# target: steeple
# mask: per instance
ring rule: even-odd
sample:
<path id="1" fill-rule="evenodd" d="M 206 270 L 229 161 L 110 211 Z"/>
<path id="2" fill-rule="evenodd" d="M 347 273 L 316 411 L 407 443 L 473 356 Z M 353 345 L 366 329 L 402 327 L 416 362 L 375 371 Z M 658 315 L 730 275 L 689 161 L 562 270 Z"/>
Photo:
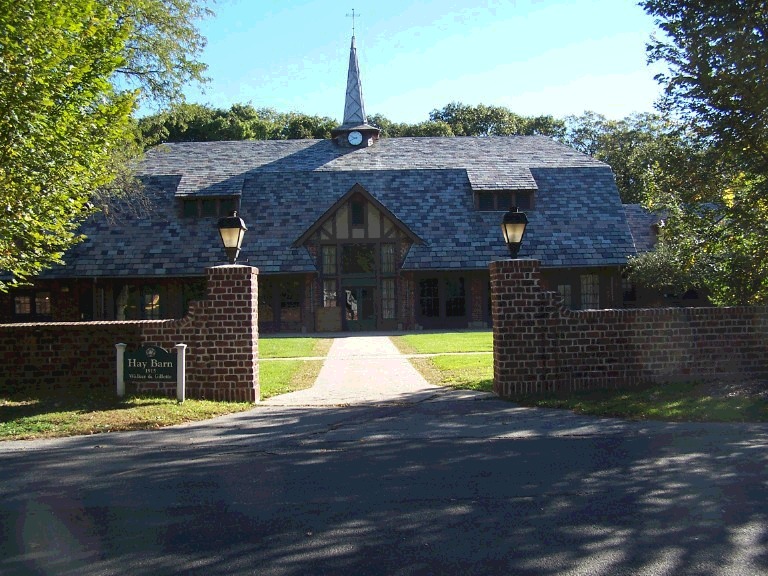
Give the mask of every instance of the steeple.
<path id="1" fill-rule="evenodd" d="M 367 124 L 367 120 L 364 108 L 364 104 L 360 76 L 359 67 L 355 43 L 355 36 L 352 36 L 348 72 L 346 93 L 344 113 L 342 126 L 350 126 L 350 127 Z"/>
<path id="2" fill-rule="evenodd" d="M 365 110 L 354 33 L 351 42 L 343 121 L 341 125 L 332 130 L 332 136 L 340 145 L 356 147 L 370 146 L 379 136 L 379 129 L 368 124 Z"/>

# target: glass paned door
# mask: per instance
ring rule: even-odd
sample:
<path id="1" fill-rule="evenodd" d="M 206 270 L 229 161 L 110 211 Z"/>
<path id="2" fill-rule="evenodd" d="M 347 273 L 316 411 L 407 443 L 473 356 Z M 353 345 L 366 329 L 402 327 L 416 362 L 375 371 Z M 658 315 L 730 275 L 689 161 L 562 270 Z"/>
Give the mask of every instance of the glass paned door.
<path id="1" fill-rule="evenodd" d="M 376 330 L 376 321 L 374 299 L 374 287 L 368 287 L 346 286 L 343 290 L 345 310 L 344 314 L 346 329 L 352 331 Z"/>

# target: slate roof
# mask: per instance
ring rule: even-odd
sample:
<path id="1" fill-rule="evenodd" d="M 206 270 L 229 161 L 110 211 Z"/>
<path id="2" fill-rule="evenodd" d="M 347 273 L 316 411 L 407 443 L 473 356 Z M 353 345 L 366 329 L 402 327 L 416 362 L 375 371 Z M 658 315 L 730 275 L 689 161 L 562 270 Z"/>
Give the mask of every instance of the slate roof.
<path id="1" fill-rule="evenodd" d="M 636 250 L 609 166 L 543 136 L 418 138 L 381 139 L 369 148 L 352 149 L 324 140 L 211 142 L 164 144 L 150 151 L 139 170 L 155 203 L 151 215 L 139 219 L 126 215 L 111 223 L 98 215 L 84 224 L 83 233 L 89 238 L 66 255 L 68 266 L 50 271 L 47 276 L 85 277 L 182 275 L 201 275 L 205 268 L 222 262 L 224 257 L 216 229 L 216 218 L 182 218 L 178 197 L 240 195 L 240 214 L 249 227 L 239 261 L 247 260 L 263 273 L 314 272 L 316 268 L 304 248 L 291 245 L 355 184 L 361 185 L 425 243 L 412 246 L 404 264 L 404 269 L 485 269 L 491 260 L 509 257 L 498 229 L 503 212 L 478 212 L 473 207 L 474 190 L 516 189 L 536 190 L 535 208 L 526 212 L 530 222 L 519 257 L 538 258 L 544 267 L 598 266 L 622 265 Z"/>
<path id="2" fill-rule="evenodd" d="M 663 218 L 662 214 L 651 212 L 639 204 L 625 204 L 624 208 L 626 215 L 628 224 L 638 253 L 642 253 L 647 252 L 653 249 L 656 243 L 656 235 L 654 228 Z"/>

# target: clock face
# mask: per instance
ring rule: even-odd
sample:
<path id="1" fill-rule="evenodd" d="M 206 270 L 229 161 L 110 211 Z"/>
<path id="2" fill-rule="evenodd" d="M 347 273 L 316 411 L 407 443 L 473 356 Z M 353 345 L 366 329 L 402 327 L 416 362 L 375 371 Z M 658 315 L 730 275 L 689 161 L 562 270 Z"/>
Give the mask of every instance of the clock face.
<path id="1" fill-rule="evenodd" d="M 362 142 L 363 138 L 362 134 L 358 131 L 353 131 L 348 134 L 348 142 L 352 145 L 358 145 Z"/>

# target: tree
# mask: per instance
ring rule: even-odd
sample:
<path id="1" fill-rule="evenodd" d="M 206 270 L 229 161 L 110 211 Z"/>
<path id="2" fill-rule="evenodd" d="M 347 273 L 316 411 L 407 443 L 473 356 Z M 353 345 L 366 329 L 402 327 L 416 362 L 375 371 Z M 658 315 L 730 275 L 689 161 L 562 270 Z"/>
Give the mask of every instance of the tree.
<path id="1" fill-rule="evenodd" d="M 640 3 L 647 12 L 656 18 L 656 23 L 667 37 L 654 40 L 648 47 L 649 61 L 666 61 L 670 70 L 657 76 L 664 89 L 664 98 L 661 103 L 662 109 L 676 113 L 715 146 L 728 153 L 736 153 L 743 168 L 765 173 L 768 162 L 768 134 L 764 128 L 768 123 L 768 8 L 764 0 L 738 0 L 731 2 L 714 2 L 710 0 L 646 0 Z"/>
<path id="2" fill-rule="evenodd" d="M 264 139 L 321 139 L 330 138 L 331 131 L 338 124 L 332 118 L 306 115 L 299 113 L 279 113 L 269 108 L 256 109 L 249 104 L 234 104 L 227 110 L 199 104 L 178 103 L 170 106 L 167 110 L 139 119 L 138 125 L 143 145 L 147 148 L 162 142 L 181 142 Z"/>
<path id="3" fill-rule="evenodd" d="M 621 198 L 623 203 L 643 203 L 648 197 L 649 179 L 652 173 L 665 164 L 667 156 L 675 149 L 682 144 L 679 126 L 657 114 L 634 114 L 620 120 L 610 120 L 599 114 L 589 111 L 579 116 L 570 116 L 565 118 L 566 130 L 563 142 L 578 150 L 610 165 L 614 173 Z"/>
<path id="4" fill-rule="evenodd" d="M 184 103 L 174 103 L 165 110 L 139 119 L 137 125 L 141 141 L 145 149 L 166 142 L 185 142 L 258 139 L 282 139 L 281 132 L 286 129 L 284 125 L 285 115 L 279 114 L 270 108 L 256 109 L 249 104 L 234 104 L 227 110 L 200 104 Z"/>
<path id="5" fill-rule="evenodd" d="M 429 120 L 419 123 L 414 124 L 402 123 L 396 123 L 379 114 L 375 114 L 367 118 L 370 124 L 380 129 L 380 136 L 384 138 L 407 137 L 447 137 L 454 136 L 452 129 L 448 124 L 442 121 L 437 121 Z"/>
<path id="6" fill-rule="evenodd" d="M 283 128 L 280 134 L 281 138 L 288 139 L 325 139 L 330 138 L 331 132 L 337 125 L 336 121 L 327 117 L 313 116 L 297 113 L 290 113 L 284 116 L 283 122 Z"/>
<path id="7" fill-rule="evenodd" d="M 0 204 L 3 214 L 0 230 L 0 270 L 12 273 L 15 280 L 23 280 L 53 263 L 61 261 L 62 252 L 78 239 L 76 227 L 89 212 L 88 202 L 92 191 L 110 181 L 109 158 L 126 129 L 135 96 L 131 93 L 115 93 L 108 79 L 122 60 L 122 50 L 129 28 L 101 3 L 91 0 L 64 3 L 45 0 L 11 1 L 0 2 L 0 44 L 3 48 L 0 79 Z M 0 279 L 0 289 L 7 289 L 8 277 Z"/>
<path id="8" fill-rule="evenodd" d="M 534 135 L 538 134 L 556 137 L 562 137 L 565 129 L 563 121 L 555 119 L 550 116 L 528 117 L 520 116 L 503 107 L 481 105 L 473 106 L 453 102 L 440 109 L 433 110 L 429 116 L 430 121 L 446 122 L 455 136 L 528 135 Z"/>
<path id="9" fill-rule="evenodd" d="M 440 121 L 430 120 L 415 124 L 405 124 L 401 127 L 399 136 L 404 137 L 447 137 L 454 136 L 452 129 L 447 123 Z"/>
<path id="10" fill-rule="evenodd" d="M 661 110 L 678 118 L 684 126 L 688 151 L 677 155 L 675 171 L 659 171 L 653 176 L 650 203 L 664 210 L 667 216 L 658 254 L 643 256 L 633 263 L 633 276 L 652 279 L 655 266 L 665 263 L 669 269 L 682 268 L 682 278 L 693 279 L 698 287 L 705 288 L 717 305 L 768 303 L 768 252 L 764 239 L 768 233 L 768 135 L 765 128 L 768 117 L 768 8 L 763 1 L 712 2 L 705 0 L 646 0 L 641 4 L 667 35 L 649 44 L 649 60 L 667 62 L 670 71 L 657 76 L 664 88 Z"/>
<path id="11" fill-rule="evenodd" d="M 194 54 L 183 60 L 179 55 L 189 47 L 181 36 L 190 29 L 169 19 L 191 13 L 194 3 L 177 0 L 0 0 L 0 211 L 0 291 L 26 280 L 52 264 L 61 262 L 65 250 L 81 239 L 77 232 L 78 225 L 106 195 L 125 188 L 111 186 L 117 177 L 125 177 L 127 161 L 134 157 L 131 112 L 142 93 L 159 100 L 174 98 L 180 85 L 176 79 L 197 76 L 203 69 L 192 65 Z M 118 79 L 132 74 L 133 86 L 128 87 Z M 152 21 L 157 24 L 154 38 L 149 35 Z M 173 77 L 153 81 L 158 75 Z"/>
<path id="12" fill-rule="evenodd" d="M 703 288 L 712 302 L 719 305 L 742 305 L 764 303 L 768 294 L 768 246 L 764 240 L 768 231 L 765 200 L 759 200 L 756 206 L 746 204 L 737 198 L 766 189 L 764 178 L 751 176 L 721 159 L 721 152 L 696 136 L 680 140 L 676 148 L 668 148 L 663 162 L 655 165 L 648 178 L 646 205 L 661 214 L 664 219 L 657 249 L 630 262 L 630 275 L 633 281 L 680 294 L 691 288 Z"/>
<path id="13" fill-rule="evenodd" d="M 113 13 L 118 15 L 118 24 L 129 26 L 131 31 L 125 41 L 123 49 L 123 61 L 114 71 L 114 81 L 125 90 L 137 90 L 140 98 L 162 105 L 183 99 L 181 89 L 190 82 L 205 82 L 207 66 L 199 60 L 206 41 L 197 28 L 196 22 L 213 14 L 202 0 L 101 0 Z"/>
<path id="14" fill-rule="evenodd" d="M 379 128 L 381 138 L 389 138 L 401 136 L 401 129 L 404 125 L 393 122 L 381 114 L 374 114 L 369 116 L 368 117 L 368 123 L 373 126 Z"/>

